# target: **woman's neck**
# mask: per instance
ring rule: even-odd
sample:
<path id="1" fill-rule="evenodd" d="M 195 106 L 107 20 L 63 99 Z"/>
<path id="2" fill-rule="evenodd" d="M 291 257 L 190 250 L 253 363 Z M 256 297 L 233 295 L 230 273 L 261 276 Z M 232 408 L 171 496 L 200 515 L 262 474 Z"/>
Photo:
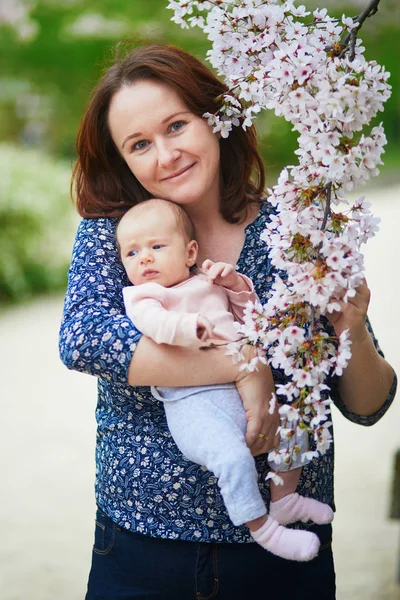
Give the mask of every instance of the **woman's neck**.
<path id="1" fill-rule="evenodd" d="M 233 227 L 245 227 L 257 217 L 259 210 L 259 204 L 249 204 L 247 207 L 247 212 L 243 223 L 236 224 L 230 223 L 223 217 L 217 205 L 194 207 L 184 207 L 195 226 L 197 232 L 215 232 L 229 230 Z"/>
<path id="2" fill-rule="evenodd" d="M 202 231 L 213 230 L 220 227 L 225 221 L 221 214 L 217 205 L 213 205 L 209 206 L 192 206 L 185 208 L 194 225 L 195 225 L 196 231 Z"/>
<path id="3" fill-rule="evenodd" d="M 197 261 L 199 267 L 207 257 L 215 262 L 221 261 L 236 265 L 240 255 L 245 239 L 245 227 L 256 218 L 259 208 L 254 206 L 249 207 L 247 218 L 241 223 L 230 223 L 224 219 L 219 211 L 209 211 L 196 215 L 192 214 L 190 215 L 195 226 L 197 241 L 199 245 L 199 253 Z"/>

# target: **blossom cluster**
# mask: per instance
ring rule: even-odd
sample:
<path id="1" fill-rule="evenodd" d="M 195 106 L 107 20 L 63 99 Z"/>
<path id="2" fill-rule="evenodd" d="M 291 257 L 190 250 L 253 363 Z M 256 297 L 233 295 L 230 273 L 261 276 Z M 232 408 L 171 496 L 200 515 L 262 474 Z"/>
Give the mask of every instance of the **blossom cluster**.
<path id="1" fill-rule="evenodd" d="M 270 109 L 290 122 L 298 135 L 297 164 L 283 170 L 276 185 L 269 192 L 269 200 L 276 208 L 276 213 L 261 236 L 271 249 L 270 259 L 281 274 L 276 277 L 269 300 L 265 305 L 249 306 L 240 331 L 245 341 L 255 346 L 257 355 L 248 368 L 255 368 L 258 360 L 267 360 L 274 367 L 283 369 L 288 378 L 288 384 L 277 386 L 277 394 L 286 399 L 281 409 L 281 438 L 291 439 L 304 427 L 314 435 L 315 449 L 303 456 L 309 458 L 326 451 L 331 442 L 328 387 L 325 382 L 328 374 L 341 374 L 351 356 L 349 335 L 346 330 L 338 337 L 329 332 L 324 314 L 341 309 L 336 299 L 339 294 L 345 302 L 354 295 L 363 278 L 363 258 L 359 247 L 376 232 L 378 220 L 372 216 L 362 197 L 351 207 L 344 198 L 345 193 L 377 174 L 386 140 L 382 125 L 375 126 L 367 135 L 362 131 L 383 107 L 390 95 L 389 74 L 374 61 L 366 61 L 361 41 L 357 38 L 352 61 L 341 39 L 356 26 L 354 20 L 343 16 L 341 20 L 331 18 L 325 9 L 316 9 L 311 13 L 303 6 L 295 6 L 293 1 L 267 0 L 172 0 L 168 6 L 175 11 L 172 20 L 184 27 L 197 25 L 204 30 L 212 44 L 207 56 L 213 67 L 226 83 L 229 91 L 218 100 L 220 108 L 213 114 L 204 115 L 213 129 L 223 137 L 228 136 L 233 126 L 249 127 L 261 109 Z M 272 453 L 274 460 L 290 462 L 289 444 Z M 241 345 L 237 344 L 229 350 L 237 359 L 241 359 Z"/>

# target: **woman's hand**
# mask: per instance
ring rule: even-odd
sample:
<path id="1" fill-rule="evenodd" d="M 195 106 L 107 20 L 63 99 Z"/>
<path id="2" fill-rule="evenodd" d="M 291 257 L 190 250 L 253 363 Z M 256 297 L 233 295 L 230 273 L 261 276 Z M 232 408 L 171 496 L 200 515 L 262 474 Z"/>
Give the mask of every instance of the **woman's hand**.
<path id="1" fill-rule="evenodd" d="M 354 297 L 349 298 L 347 303 L 342 300 L 344 293 L 340 296 L 332 299 L 338 302 L 340 310 L 326 315 L 333 326 L 338 337 L 345 329 L 349 330 L 351 344 L 351 357 L 338 382 L 338 389 L 343 402 L 351 412 L 363 416 L 369 416 L 377 413 L 385 402 L 393 383 L 394 372 L 387 361 L 378 354 L 366 325 L 366 318 L 370 297 L 370 291 L 365 280 L 357 289 Z"/>
<path id="2" fill-rule="evenodd" d="M 247 425 L 245 440 L 248 446 L 254 456 L 268 452 L 279 444 L 279 435 L 276 433 L 280 423 L 278 409 L 276 405 L 271 415 L 270 410 L 270 403 L 274 390 L 274 386 L 272 374 L 270 367 L 266 365 L 260 364 L 258 371 L 249 372 L 241 371 L 236 381 L 236 385 L 242 400 L 245 410 Z"/>
<path id="3" fill-rule="evenodd" d="M 366 317 L 370 299 L 370 291 L 364 278 L 363 282 L 356 290 L 355 296 L 348 298 L 347 302 L 342 301 L 345 291 L 331 298 L 331 301 L 335 301 L 340 305 L 340 310 L 330 313 L 326 312 L 326 316 L 335 329 L 335 333 L 339 337 L 344 330 L 348 329 L 350 334 L 350 338 L 353 343 L 364 341 L 369 334 L 366 327 Z"/>

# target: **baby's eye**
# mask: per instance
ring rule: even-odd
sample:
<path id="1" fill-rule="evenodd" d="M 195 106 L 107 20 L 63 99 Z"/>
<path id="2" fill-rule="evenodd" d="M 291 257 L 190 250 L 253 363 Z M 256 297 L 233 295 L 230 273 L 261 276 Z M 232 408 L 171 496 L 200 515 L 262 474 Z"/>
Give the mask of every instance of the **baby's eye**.
<path id="1" fill-rule="evenodd" d="M 131 257 L 133 257 L 137 255 L 137 250 L 132 250 L 128 252 L 128 256 Z"/>
<path id="2" fill-rule="evenodd" d="M 153 247 L 154 250 L 158 250 L 163 248 L 165 246 L 161 244 L 154 244 Z"/>
<path id="3" fill-rule="evenodd" d="M 150 143 L 146 140 L 140 140 L 134 144 L 132 148 L 133 152 L 135 150 L 142 150 L 146 148 L 148 145 Z"/>
<path id="4" fill-rule="evenodd" d="M 181 120 L 182 121 L 177 121 L 171 124 L 170 129 L 172 132 L 176 132 L 180 130 L 185 124 L 185 122 Z"/>

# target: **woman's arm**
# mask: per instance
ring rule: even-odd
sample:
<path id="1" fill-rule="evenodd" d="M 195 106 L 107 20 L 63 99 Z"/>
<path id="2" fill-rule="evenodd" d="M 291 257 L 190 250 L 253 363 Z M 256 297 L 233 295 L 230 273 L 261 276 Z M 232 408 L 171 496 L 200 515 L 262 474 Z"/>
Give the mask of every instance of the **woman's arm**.
<path id="1" fill-rule="evenodd" d="M 201 351 L 197 348 L 187 348 L 156 343 L 146 337 L 142 337 L 137 346 L 129 367 L 128 378 L 129 384 L 135 386 L 145 386 L 149 385 L 178 387 L 183 386 L 194 386 L 234 382 L 239 375 L 239 365 L 234 365 L 231 357 L 225 355 L 225 346 Z"/>
<path id="2" fill-rule="evenodd" d="M 337 389 L 340 397 L 337 403 L 340 408 L 349 411 L 353 416 L 366 417 L 378 417 L 358 421 L 366 425 L 373 424 L 385 410 L 381 412 L 383 407 L 388 408 L 394 396 L 396 380 L 393 369 L 379 352 L 374 342 L 373 333 L 369 330 L 366 315 L 370 297 L 370 293 L 365 281 L 357 290 L 356 295 L 346 303 L 339 299 L 341 311 L 328 316 L 338 336 L 346 329 L 350 329 L 351 349 L 352 356 L 346 369 L 338 380 Z"/>
<path id="3" fill-rule="evenodd" d="M 126 384 L 129 365 L 134 351 L 141 334 L 125 314 L 122 295 L 122 287 L 128 284 L 123 267 L 120 261 L 115 242 L 116 219 L 85 219 L 80 222 L 74 246 L 71 264 L 68 275 L 68 286 L 64 304 L 64 311 L 60 331 L 59 346 L 61 359 L 68 368 L 97 376 L 118 383 Z"/>
<path id="4" fill-rule="evenodd" d="M 338 383 L 338 389 L 342 400 L 350 412 L 363 416 L 369 416 L 379 412 L 386 400 L 393 385 L 395 374 L 388 362 L 377 352 L 369 332 L 366 329 L 365 338 L 353 343 L 351 347 L 352 355 L 348 365 Z"/>

